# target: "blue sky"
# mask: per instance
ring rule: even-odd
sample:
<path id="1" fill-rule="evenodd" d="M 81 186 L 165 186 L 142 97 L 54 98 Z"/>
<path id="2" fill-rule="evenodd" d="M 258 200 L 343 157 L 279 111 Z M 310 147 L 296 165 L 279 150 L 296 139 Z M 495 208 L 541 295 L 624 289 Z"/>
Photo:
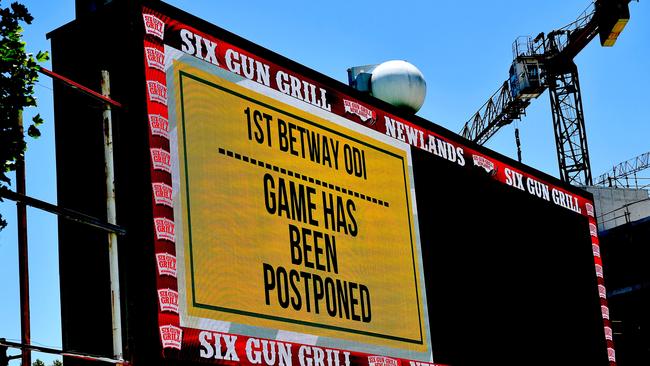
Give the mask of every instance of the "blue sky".
<path id="1" fill-rule="evenodd" d="M 453 131 L 458 131 L 469 118 L 505 80 L 512 59 L 511 46 L 516 37 L 550 31 L 573 21 L 589 5 L 588 1 L 551 0 L 534 2 L 508 0 L 496 1 L 318 1 L 246 2 L 218 2 L 206 0 L 173 0 L 171 4 L 220 26 L 269 49 L 343 82 L 347 81 L 346 69 L 351 66 L 378 63 L 392 59 L 404 59 L 414 64 L 423 72 L 428 84 L 427 97 L 419 115 Z M 594 177 L 618 163 L 650 150 L 649 98 L 647 89 L 650 82 L 649 58 L 650 14 L 648 2 L 631 2 L 631 20 L 613 48 L 602 48 L 596 39 L 575 60 L 579 69 L 588 142 Z M 56 217 L 30 208 L 28 212 L 32 317 L 32 339 L 34 343 L 59 348 L 61 344 Z M 44 116 L 43 136 L 37 140 L 29 140 L 27 156 L 27 190 L 29 195 L 52 203 L 56 202 L 53 117 L 51 81 L 43 75 L 36 88 L 39 107 L 25 112 L 26 118 L 37 112 Z M 0 203 L 0 211 L 10 224 L 0 234 L 0 337 L 19 341 L 20 335 L 15 204 L 7 201 Z M 525 163 L 557 177 L 558 173 L 548 93 L 545 93 L 528 108 L 526 116 L 519 123 Z M 26 28 L 25 36 L 30 52 L 50 49 L 44 34 L 74 19 L 74 0 L 54 1 L 31 0 L 24 2 L 35 17 L 34 23 Z M 502 129 L 486 146 L 515 159 L 514 128 L 509 126 Z M 53 359 L 49 355 L 34 354 L 48 363 Z"/>

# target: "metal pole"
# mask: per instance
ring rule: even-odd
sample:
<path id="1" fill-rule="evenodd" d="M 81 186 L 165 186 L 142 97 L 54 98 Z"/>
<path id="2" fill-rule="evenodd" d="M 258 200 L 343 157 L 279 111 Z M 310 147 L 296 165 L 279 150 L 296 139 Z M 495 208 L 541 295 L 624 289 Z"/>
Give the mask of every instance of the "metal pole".
<path id="1" fill-rule="evenodd" d="M 27 220 L 26 205 L 17 201 L 18 241 L 19 273 L 20 291 L 21 327 L 21 342 L 28 345 L 31 344 L 30 319 L 29 285 L 28 251 L 27 230 Z M 16 164 L 16 187 L 19 194 L 26 195 L 25 163 L 24 156 L 20 155 L 17 159 Z M 31 351 L 28 349 L 22 351 L 22 365 L 31 365 Z M 23 131 L 22 111 L 18 111 L 18 123 L 21 135 Z"/>
<path id="2" fill-rule="evenodd" d="M 123 360 L 122 341 L 121 310 L 118 258 L 117 234 L 113 232 L 109 232 L 108 236 L 109 244 L 109 257 L 110 277 L 112 308 L 112 322 L 113 354 L 115 359 Z M 104 146 L 104 156 L 105 162 L 106 184 L 107 220 L 109 224 L 116 225 L 116 211 L 115 196 L 112 129 L 111 108 L 110 104 L 105 103 L 103 114 Z M 101 92 L 103 96 L 109 97 L 110 93 L 110 82 L 108 71 L 102 70 Z"/>

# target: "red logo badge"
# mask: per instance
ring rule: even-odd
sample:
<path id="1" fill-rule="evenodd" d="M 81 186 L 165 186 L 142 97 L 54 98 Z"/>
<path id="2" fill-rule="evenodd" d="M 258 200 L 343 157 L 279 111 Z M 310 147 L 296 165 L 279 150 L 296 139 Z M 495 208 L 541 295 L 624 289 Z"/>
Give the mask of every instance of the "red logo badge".
<path id="1" fill-rule="evenodd" d="M 156 114 L 149 114 L 149 122 L 151 130 L 152 135 L 156 135 L 164 138 L 168 140 L 169 138 L 169 124 L 168 120 L 160 115 Z"/>
<path id="2" fill-rule="evenodd" d="M 482 168 L 489 174 L 493 175 L 496 174 L 496 170 L 495 165 L 492 161 L 482 156 L 478 155 L 473 155 L 473 162 L 475 166 Z"/>
<path id="3" fill-rule="evenodd" d="M 609 361 L 615 362 L 616 360 L 615 354 L 615 350 L 613 348 L 609 347 L 608 346 L 607 352 L 608 350 L 608 357 Z"/>
<path id="4" fill-rule="evenodd" d="M 168 288 L 166 289 L 159 289 L 158 292 L 160 308 L 162 312 L 167 311 L 172 312 L 178 314 L 179 307 L 178 302 L 178 292 Z"/>
<path id="5" fill-rule="evenodd" d="M 182 329 L 178 327 L 171 325 L 164 325 L 160 327 L 160 332 L 163 348 L 174 348 L 180 350 L 181 348 L 182 333 Z"/>
<path id="6" fill-rule="evenodd" d="M 167 106 L 167 87 L 163 84 L 157 81 L 149 80 L 147 82 L 147 88 L 149 96 L 150 101 L 158 102 L 166 106 Z"/>
<path id="7" fill-rule="evenodd" d="M 381 356 L 368 356 L 368 362 L 369 366 L 400 366 L 400 364 L 399 360 L 387 357 Z"/>
<path id="8" fill-rule="evenodd" d="M 603 305 L 601 305 L 602 318 L 603 317 L 605 319 L 609 319 L 609 310 L 607 306 Z"/>
<path id="9" fill-rule="evenodd" d="M 597 264 L 595 264 L 595 266 L 597 277 L 603 278 L 603 269 L 601 265 Z"/>
<path id="10" fill-rule="evenodd" d="M 175 226 L 174 222 L 168 219 L 163 217 L 164 218 L 154 218 L 154 222 L 155 226 L 156 236 L 158 240 L 167 240 L 175 243 Z"/>
<path id="11" fill-rule="evenodd" d="M 164 205 L 169 207 L 173 207 L 172 194 L 172 187 L 164 183 L 152 183 L 154 199 L 156 204 Z"/>
<path id="12" fill-rule="evenodd" d="M 147 63 L 149 68 L 157 69 L 164 72 L 165 57 L 164 53 L 156 48 L 150 47 L 145 47 L 145 51 Z"/>
<path id="13" fill-rule="evenodd" d="M 150 14 L 143 14 L 143 17 L 145 28 L 146 33 L 156 36 L 162 40 L 164 36 L 165 23 L 161 20 L 155 16 Z"/>
<path id="14" fill-rule="evenodd" d="M 171 173 L 171 157 L 170 153 L 162 149 L 158 148 L 151 148 L 150 151 L 154 170 L 161 170 L 166 172 Z"/>
<path id="15" fill-rule="evenodd" d="M 177 260 L 175 256 L 168 253 L 158 253 L 156 255 L 159 275 L 166 275 L 174 277 L 177 277 Z"/>
<path id="16" fill-rule="evenodd" d="M 356 102 L 344 99 L 344 108 L 346 113 L 357 115 L 364 123 L 368 121 L 371 126 L 375 124 L 376 120 L 376 112 Z"/>
<path id="17" fill-rule="evenodd" d="M 594 243 L 592 243 L 592 249 L 594 257 L 600 257 L 600 252 L 599 245 Z"/>
<path id="18" fill-rule="evenodd" d="M 592 204 L 588 203 L 585 204 L 588 216 L 594 217 L 594 208 Z"/>
<path id="19" fill-rule="evenodd" d="M 608 340 L 613 340 L 613 332 L 611 328 L 607 326 L 604 327 L 605 331 L 605 338 Z"/>

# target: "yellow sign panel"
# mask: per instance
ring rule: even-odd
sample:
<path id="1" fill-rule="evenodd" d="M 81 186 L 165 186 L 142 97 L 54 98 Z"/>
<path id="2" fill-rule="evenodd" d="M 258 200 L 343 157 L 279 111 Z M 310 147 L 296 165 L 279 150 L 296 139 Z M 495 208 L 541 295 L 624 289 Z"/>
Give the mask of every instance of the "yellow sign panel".
<path id="1" fill-rule="evenodd" d="M 187 66 L 176 68 L 179 154 L 186 277 L 187 311 L 190 316 L 214 319 L 418 351 L 426 351 L 419 257 L 415 239 L 407 152 L 217 77 Z"/>

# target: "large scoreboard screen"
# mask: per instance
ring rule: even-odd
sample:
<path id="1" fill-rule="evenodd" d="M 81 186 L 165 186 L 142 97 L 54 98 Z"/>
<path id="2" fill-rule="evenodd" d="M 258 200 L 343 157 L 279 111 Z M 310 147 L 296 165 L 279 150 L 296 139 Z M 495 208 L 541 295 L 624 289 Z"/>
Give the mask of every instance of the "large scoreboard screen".
<path id="1" fill-rule="evenodd" d="M 421 248 L 417 228 L 410 145 L 330 112 L 331 104 L 323 89 L 319 105 L 312 105 L 264 84 L 272 71 L 268 64 L 255 60 L 265 72 L 259 83 L 165 45 L 158 56 L 165 57 L 165 72 L 157 68 L 149 72 L 148 89 L 150 98 L 151 148 L 154 190 L 156 233 L 160 269 L 161 319 L 167 320 L 170 313 L 179 319 L 161 329 L 161 337 L 171 349 L 199 349 L 199 354 L 214 355 L 214 339 L 236 328 L 242 342 L 258 342 L 271 333 L 284 348 L 282 341 L 298 340 L 319 345 L 327 352 L 341 349 L 427 359 L 431 357 Z M 183 333 L 194 335 L 198 343 L 183 343 Z M 154 54 L 155 44 L 147 43 L 147 54 Z M 162 274 L 175 262 L 174 275 Z M 340 351 L 340 363 L 351 353 Z M 225 63 L 234 63 L 231 51 Z M 157 95 L 162 89 L 166 98 Z"/>
<path id="2" fill-rule="evenodd" d="M 115 81 L 115 91 L 130 107 L 118 118 L 117 157 L 118 206 L 130 234 L 120 240 L 122 278 L 125 286 L 126 356 L 134 363 L 307 366 L 535 365 L 613 365 L 615 358 L 591 195 L 466 140 L 422 118 L 408 114 L 164 3 L 150 2 L 125 15 L 109 10 L 104 17 L 107 23 L 122 15 L 128 20 L 129 52 L 139 56 L 133 76 Z M 65 342 L 82 344 L 84 324 L 72 317 L 85 309 L 73 302 L 71 289 L 83 287 L 70 264 L 82 254 L 75 249 L 80 235 L 71 230 L 61 230 L 62 276 Z M 66 167 L 83 158 L 66 145 L 57 145 L 62 163 L 59 169 L 60 201 L 73 200 L 78 191 L 70 189 L 79 173 Z M 63 40 L 103 24 L 99 21 L 66 28 L 53 36 Z M 58 42 L 53 55 L 75 63 L 75 51 Z M 103 277 L 104 268 L 85 267 L 84 280 Z M 69 128 L 57 123 L 57 139 L 63 141 Z M 119 50 L 114 49 L 106 59 L 119 59 Z M 66 99 L 57 113 L 65 116 Z M 75 72 L 70 63 L 58 67 Z"/>

